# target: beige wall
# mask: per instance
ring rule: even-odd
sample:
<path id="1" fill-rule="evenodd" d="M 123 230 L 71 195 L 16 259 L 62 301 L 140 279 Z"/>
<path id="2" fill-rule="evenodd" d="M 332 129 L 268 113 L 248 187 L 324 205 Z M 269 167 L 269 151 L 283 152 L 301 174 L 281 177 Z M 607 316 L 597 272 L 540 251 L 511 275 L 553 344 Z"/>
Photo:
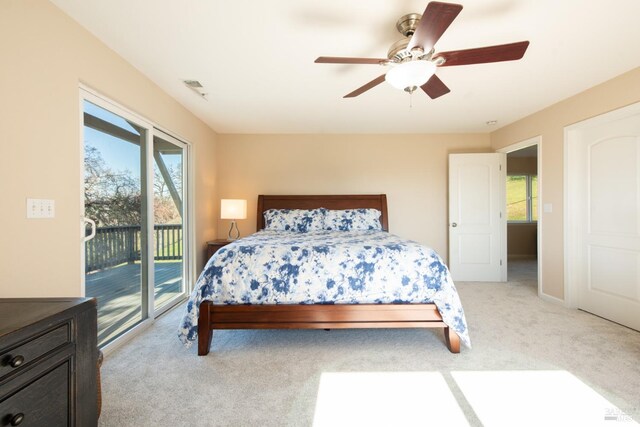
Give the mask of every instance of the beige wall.
<path id="1" fill-rule="evenodd" d="M 507 226 L 507 252 L 508 258 L 535 258 L 537 255 L 537 223 L 509 223 Z"/>
<path id="2" fill-rule="evenodd" d="M 627 73 L 549 107 L 539 112 L 498 130 L 491 134 L 491 146 L 496 149 L 540 135 L 542 139 L 541 150 L 541 181 L 542 203 L 552 204 L 553 211 L 549 213 L 542 213 L 542 251 L 541 256 L 543 293 L 560 299 L 564 299 L 563 250 L 563 165 L 564 127 L 572 124 L 633 103 L 640 101 L 640 67 Z"/>
<path id="3" fill-rule="evenodd" d="M 489 134 L 460 134 L 456 135 L 218 135 L 218 174 L 219 195 L 223 198 L 244 198 L 248 200 L 248 219 L 238 222 L 242 235 L 255 231 L 257 194 L 331 194 L 386 193 L 388 197 L 390 231 L 403 237 L 419 241 L 432 247 L 447 259 L 448 154 L 456 152 L 489 152 Z M 224 237 L 229 226 L 228 221 L 219 221 L 219 237 Z"/>
<path id="4" fill-rule="evenodd" d="M 37 296 L 77 296 L 81 294 L 80 238 L 81 174 L 81 154 L 79 112 L 79 83 L 83 82 L 130 109 L 185 138 L 193 144 L 195 159 L 197 265 L 201 266 L 203 241 L 215 236 L 216 207 L 215 202 L 215 133 L 130 65 L 49 2 L 44 0 L 1 0 L 0 5 L 0 141 L 2 149 L 0 160 L 0 223 L 2 227 L 0 250 L 0 297 Z M 26 198 L 55 199 L 56 218 L 47 220 L 26 220 Z"/>

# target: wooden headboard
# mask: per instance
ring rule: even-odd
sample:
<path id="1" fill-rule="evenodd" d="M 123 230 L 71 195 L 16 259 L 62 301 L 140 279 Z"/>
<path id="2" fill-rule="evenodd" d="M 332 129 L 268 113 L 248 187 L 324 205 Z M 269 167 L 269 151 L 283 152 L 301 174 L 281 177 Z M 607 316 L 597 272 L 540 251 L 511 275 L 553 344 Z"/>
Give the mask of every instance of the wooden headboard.
<path id="1" fill-rule="evenodd" d="M 264 220 L 264 211 L 271 209 L 306 209 L 325 208 L 333 210 L 355 209 L 362 208 L 373 208 L 381 211 L 381 215 L 380 219 L 383 231 L 388 231 L 388 221 L 387 202 L 385 193 L 375 195 L 259 195 L 257 206 L 257 231 L 263 229 L 265 225 Z"/>

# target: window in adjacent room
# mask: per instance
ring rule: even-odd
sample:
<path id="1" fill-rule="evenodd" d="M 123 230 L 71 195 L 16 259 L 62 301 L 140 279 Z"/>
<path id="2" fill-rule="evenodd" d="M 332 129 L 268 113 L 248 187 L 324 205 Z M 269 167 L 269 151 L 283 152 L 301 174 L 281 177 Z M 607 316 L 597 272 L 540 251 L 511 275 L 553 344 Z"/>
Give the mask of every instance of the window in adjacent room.
<path id="1" fill-rule="evenodd" d="M 537 222 L 538 203 L 537 194 L 537 175 L 521 174 L 507 175 L 506 195 L 507 193 L 507 220 L 510 222 Z"/>

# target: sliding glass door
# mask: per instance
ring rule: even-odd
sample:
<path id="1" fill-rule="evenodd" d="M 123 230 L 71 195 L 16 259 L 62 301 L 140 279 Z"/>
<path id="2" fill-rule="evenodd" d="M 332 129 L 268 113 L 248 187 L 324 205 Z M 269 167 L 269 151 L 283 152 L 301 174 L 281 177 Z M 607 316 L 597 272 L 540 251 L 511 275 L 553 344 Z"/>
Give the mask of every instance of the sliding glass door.
<path id="1" fill-rule="evenodd" d="M 187 279 L 186 256 L 187 220 L 185 222 L 187 145 L 127 112 L 87 94 L 83 100 L 84 196 L 85 237 L 83 243 L 85 296 L 98 299 L 98 343 L 103 347 L 146 320 L 169 308 L 185 296 Z"/>

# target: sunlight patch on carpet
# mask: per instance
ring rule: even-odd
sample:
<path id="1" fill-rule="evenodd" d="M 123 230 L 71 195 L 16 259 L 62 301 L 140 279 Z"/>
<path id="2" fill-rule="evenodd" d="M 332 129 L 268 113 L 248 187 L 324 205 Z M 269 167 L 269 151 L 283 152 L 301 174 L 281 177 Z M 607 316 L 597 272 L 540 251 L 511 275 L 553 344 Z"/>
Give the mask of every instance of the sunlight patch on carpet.
<path id="1" fill-rule="evenodd" d="M 465 426 L 469 425 L 461 409 L 442 375 L 437 372 L 358 372 L 354 373 L 339 372 L 321 374 L 313 427 L 362 426 L 421 426 L 432 425 Z"/>
<path id="2" fill-rule="evenodd" d="M 590 426 L 621 426 L 630 427 L 639 425 L 624 412 L 625 408 L 618 408 L 594 390 L 567 371 L 463 371 L 465 372 L 450 372 L 454 379 L 484 426 Z"/>

